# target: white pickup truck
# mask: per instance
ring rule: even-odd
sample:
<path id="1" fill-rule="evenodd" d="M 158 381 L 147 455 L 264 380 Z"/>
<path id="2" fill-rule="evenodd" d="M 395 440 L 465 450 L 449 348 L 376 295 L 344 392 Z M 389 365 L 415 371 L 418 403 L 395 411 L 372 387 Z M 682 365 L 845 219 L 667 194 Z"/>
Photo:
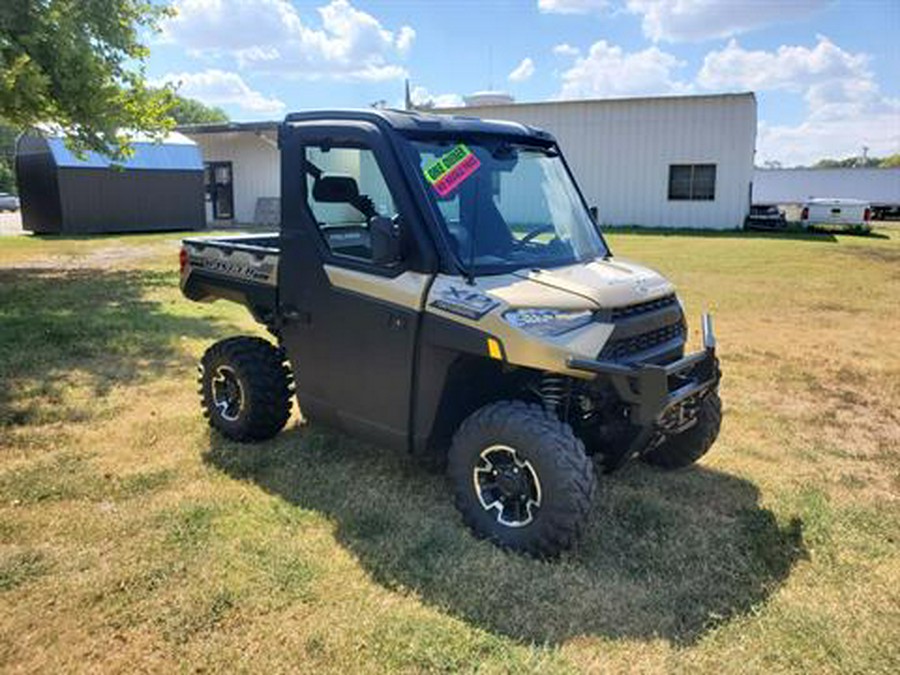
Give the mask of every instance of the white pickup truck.
<path id="1" fill-rule="evenodd" d="M 820 225 L 840 225 L 868 231 L 872 228 L 870 223 L 872 211 L 869 203 L 862 200 L 843 198 L 818 198 L 808 200 L 803 206 L 801 214 L 801 220 L 806 227 Z"/>

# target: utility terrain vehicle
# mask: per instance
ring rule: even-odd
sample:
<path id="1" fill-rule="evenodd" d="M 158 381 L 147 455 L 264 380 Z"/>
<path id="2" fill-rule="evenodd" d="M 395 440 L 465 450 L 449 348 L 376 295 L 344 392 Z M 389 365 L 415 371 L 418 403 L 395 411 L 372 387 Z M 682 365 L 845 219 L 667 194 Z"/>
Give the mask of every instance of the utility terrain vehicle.
<path id="1" fill-rule="evenodd" d="M 683 467 L 700 458 L 713 444 L 720 426 L 719 373 L 710 319 L 703 317 L 703 350 L 685 356 L 687 330 L 682 307 L 670 282 L 651 270 L 612 256 L 552 135 L 515 123 L 394 111 L 365 110 L 290 114 L 280 128 L 281 226 L 279 234 L 185 239 L 181 255 L 181 286 L 186 297 L 203 302 L 223 298 L 243 303 L 276 340 L 234 336 L 211 346 L 200 363 L 202 403 L 211 425 L 231 440 L 252 441 L 273 437 L 287 421 L 294 392 L 304 417 L 383 446 L 398 446 L 450 475 L 458 508 L 472 531 L 503 546 L 548 557 L 573 544 L 583 526 L 596 486 L 595 465 L 608 472 L 636 456 L 663 468 Z"/>

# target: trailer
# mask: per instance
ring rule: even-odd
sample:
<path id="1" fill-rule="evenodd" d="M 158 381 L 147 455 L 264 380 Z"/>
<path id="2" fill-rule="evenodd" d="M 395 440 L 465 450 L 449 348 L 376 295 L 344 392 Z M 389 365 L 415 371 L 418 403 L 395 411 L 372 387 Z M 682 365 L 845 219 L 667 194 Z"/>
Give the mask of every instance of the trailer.
<path id="1" fill-rule="evenodd" d="M 860 200 L 870 206 L 873 221 L 900 217 L 900 168 L 831 168 L 827 169 L 755 169 L 752 200 L 755 205 L 776 205 L 800 208 L 812 199 Z"/>

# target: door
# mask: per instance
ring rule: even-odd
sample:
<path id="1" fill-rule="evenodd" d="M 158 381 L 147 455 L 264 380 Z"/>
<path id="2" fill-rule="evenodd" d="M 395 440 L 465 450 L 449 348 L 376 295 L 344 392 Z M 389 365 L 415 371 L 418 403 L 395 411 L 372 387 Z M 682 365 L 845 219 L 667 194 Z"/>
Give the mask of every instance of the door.
<path id="1" fill-rule="evenodd" d="M 230 220 L 234 219 L 233 200 L 233 174 L 231 162 L 206 162 L 205 167 L 206 197 L 207 203 L 211 206 L 212 218 L 216 220 Z"/>
<path id="2" fill-rule="evenodd" d="M 418 319 L 431 276 L 411 267 L 412 254 L 393 264 L 374 263 L 368 236 L 369 219 L 376 215 L 393 219 L 406 231 L 410 223 L 409 199 L 378 130 L 371 125 L 362 124 L 335 132 L 334 128 L 301 127 L 282 134 L 282 249 L 279 274 L 280 304 L 285 321 L 281 337 L 293 366 L 299 402 L 305 415 L 378 443 L 405 446 L 408 442 L 415 349 Z M 334 176 L 355 181 L 359 197 L 352 202 L 335 201 L 335 195 L 315 185 Z"/>

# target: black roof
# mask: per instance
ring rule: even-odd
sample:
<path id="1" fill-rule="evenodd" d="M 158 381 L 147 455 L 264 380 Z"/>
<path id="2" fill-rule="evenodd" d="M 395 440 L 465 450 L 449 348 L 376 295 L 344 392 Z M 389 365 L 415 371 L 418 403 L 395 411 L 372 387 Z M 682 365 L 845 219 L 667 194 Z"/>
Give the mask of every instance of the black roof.
<path id="1" fill-rule="evenodd" d="M 440 133 L 465 135 L 474 134 L 484 134 L 501 135 L 541 141 L 546 143 L 554 140 L 553 136 L 544 130 L 517 122 L 497 120 L 487 120 L 469 116 L 442 114 L 428 112 L 370 108 L 359 109 L 312 110 L 287 114 L 284 122 L 289 124 L 297 122 L 339 120 L 367 122 L 390 128 L 404 134 L 427 134 Z M 190 134 L 276 131 L 280 123 L 273 121 L 242 123 L 234 122 L 178 126 L 182 133 Z"/>
<path id="2" fill-rule="evenodd" d="M 470 116 L 439 114 L 429 112 L 388 109 L 339 109 L 335 110 L 309 111 L 288 114 L 285 119 L 286 123 L 332 119 L 352 121 L 365 121 L 390 127 L 402 133 L 418 133 L 477 134 L 494 134 L 552 141 L 552 135 L 541 129 L 517 122 L 497 120 L 488 120 Z"/>
<path id="3" fill-rule="evenodd" d="M 258 132 L 269 131 L 276 132 L 280 123 L 277 121 L 261 121 L 257 122 L 228 122 L 197 124 L 180 125 L 176 127 L 178 131 L 187 135 L 237 132 Z"/>

